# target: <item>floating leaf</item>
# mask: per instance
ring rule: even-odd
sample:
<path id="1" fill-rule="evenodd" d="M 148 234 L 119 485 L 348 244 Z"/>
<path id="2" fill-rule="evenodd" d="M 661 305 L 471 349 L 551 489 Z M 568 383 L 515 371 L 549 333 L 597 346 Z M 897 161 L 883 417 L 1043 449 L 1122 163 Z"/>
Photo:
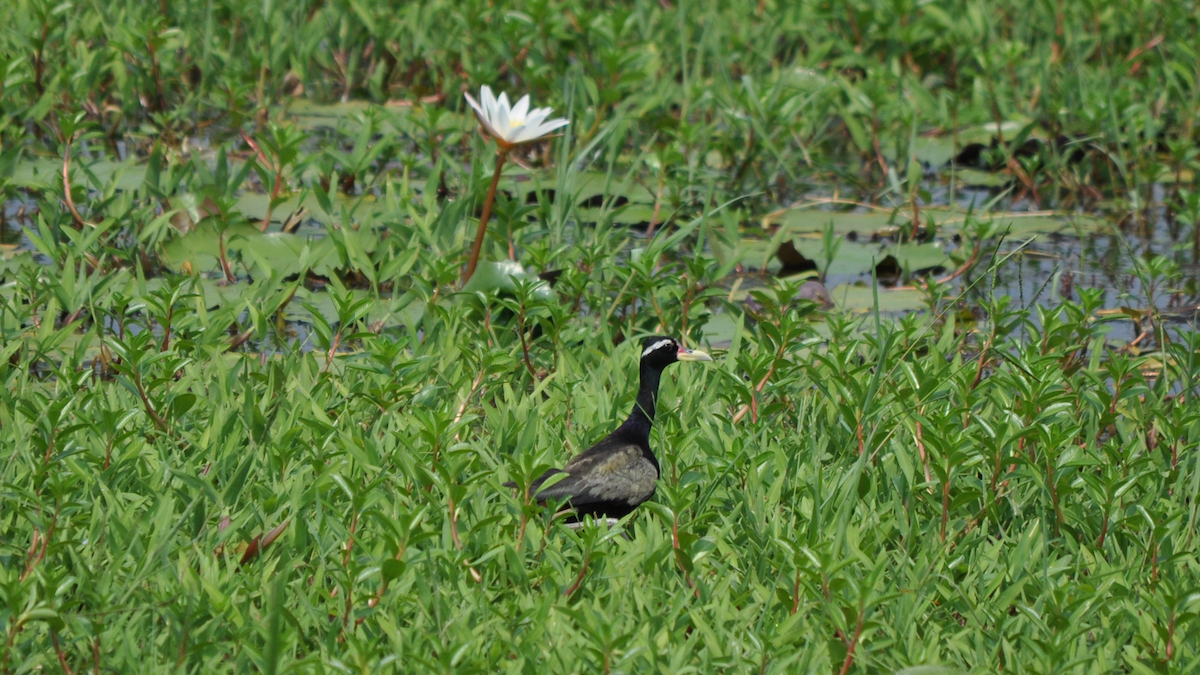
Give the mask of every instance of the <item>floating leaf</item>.
<path id="1" fill-rule="evenodd" d="M 553 292 L 548 283 L 529 273 L 516 261 L 506 260 L 494 262 L 480 262 L 473 275 L 463 289 L 467 292 L 488 292 L 495 291 L 512 292 L 516 290 L 515 280 L 521 280 L 534 283 L 534 296 L 544 299 L 553 298 Z"/>
<path id="2" fill-rule="evenodd" d="M 1010 174 L 998 172 L 990 172 L 968 168 L 959 168 L 954 170 L 954 177 L 961 185 L 980 187 L 1001 188 L 1013 182 L 1015 178 Z"/>
<path id="3" fill-rule="evenodd" d="M 841 284 L 830 290 L 830 295 L 838 308 L 844 311 L 863 311 L 873 309 L 875 302 L 875 292 L 868 284 Z M 881 287 L 878 291 L 879 309 L 884 312 L 903 312 L 926 308 L 924 296 L 921 292 L 913 290 L 891 290 Z"/>
<path id="4" fill-rule="evenodd" d="M 285 278 L 303 271 L 301 263 L 307 246 L 309 269 L 319 276 L 329 276 L 341 263 L 333 242 L 327 238 L 277 232 L 264 234 L 252 225 L 242 223 L 229 226 L 224 235 L 227 258 L 240 256 L 247 267 L 261 275 Z M 220 231 L 215 223 L 208 221 L 185 235 L 174 239 L 163 246 L 163 258 L 174 270 L 181 271 L 190 268 L 193 274 L 219 270 Z"/>
<path id="5" fill-rule="evenodd" d="M 926 270 L 932 270 L 943 266 L 949 261 L 949 257 L 942 248 L 941 243 L 905 243 L 892 246 L 887 249 L 887 254 L 895 257 L 903 271 L 910 274 Z"/>

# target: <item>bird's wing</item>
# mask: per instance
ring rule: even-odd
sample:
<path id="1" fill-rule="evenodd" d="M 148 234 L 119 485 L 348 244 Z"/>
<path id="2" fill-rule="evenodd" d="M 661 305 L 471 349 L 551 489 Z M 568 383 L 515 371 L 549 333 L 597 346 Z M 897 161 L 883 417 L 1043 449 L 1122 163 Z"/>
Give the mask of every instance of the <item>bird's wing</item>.
<path id="1" fill-rule="evenodd" d="M 643 455 L 641 448 L 633 444 L 614 442 L 602 442 L 596 446 L 575 457 L 561 469 L 548 472 L 537 481 L 538 486 L 555 473 L 563 472 L 569 475 L 546 489 L 537 492 L 537 500 L 568 498 L 575 507 L 594 503 L 618 502 L 636 505 L 647 499 L 653 494 L 658 476 L 657 468 Z"/>

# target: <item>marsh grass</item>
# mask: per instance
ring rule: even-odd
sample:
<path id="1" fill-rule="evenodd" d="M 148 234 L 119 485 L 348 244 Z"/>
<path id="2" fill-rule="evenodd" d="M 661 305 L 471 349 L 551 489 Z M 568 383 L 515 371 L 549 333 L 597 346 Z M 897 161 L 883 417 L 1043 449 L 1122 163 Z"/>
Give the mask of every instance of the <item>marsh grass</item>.
<path id="1" fill-rule="evenodd" d="M 0 672 L 867 672 L 1190 673 L 1200 668 L 1200 570 L 1197 549 L 1200 340 L 1183 315 L 1194 288 L 1197 79 L 1195 8 L 1186 3 L 872 3 L 520 3 L 123 3 L 77 6 L 18 0 L 0 43 L 6 75 L 0 94 L 0 178 L 17 241 L 0 254 Z M 1128 281 L 1115 311 L 1105 290 L 1041 280 L 1029 298 L 997 295 L 997 276 L 1030 245 L 982 213 L 962 214 L 961 273 L 944 280 L 911 278 L 923 312 L 888 313 L 888 291 L 869 286 L 871 312 L 820 311 L 795 297 L 799 281 L 755 276 L 753 312 L 736 299 L 744 236 L 798 195 L 824 192 L 909 215 L 888 224 L 896 247 L 935 236 L 930 184 L 954 191 L 968 159 L 1024 204 L 1118 215 Z M 503 483 L 524 483 L 587 447 L 621 420 L 633 404 L 638 337 L 666 331 L 714 350 L 717 362 L 667 371 L 652 441 L 663 467 L 657 497 L 617 526 L 570 529 Z M 457 281 L 488 181 L 491 153 L 461 109 L 460 86 L 483 82 L 529 92 L 572 117 L 564 137 L 530 149 L 506 172 L 484 250 L 495 282 L 461 291 Z M 1143 255 L 1160 216 L 1175 234 L 1168 256 Z M 850 245 L 831 225 L 822 239 L 824 273 Z M 1108 339 L 1114 322 L 1136 326 L 1128 343 Z"/>

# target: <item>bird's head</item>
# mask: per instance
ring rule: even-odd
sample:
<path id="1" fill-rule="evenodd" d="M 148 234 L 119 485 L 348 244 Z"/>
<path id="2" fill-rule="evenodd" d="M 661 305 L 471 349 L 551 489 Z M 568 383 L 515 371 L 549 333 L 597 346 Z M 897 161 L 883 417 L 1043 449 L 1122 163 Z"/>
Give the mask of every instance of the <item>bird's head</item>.
<path id="1" fill-rule="evenodd" d="M 711 356 L 704 351 L 687 349 L 683 345 L 673 338 L 665 336 L 653 336 L 645 339 L 642 344 L 641 365 L 643 369 L 649 367 L 660 370 L 677 361 L 712 361 Z"/>

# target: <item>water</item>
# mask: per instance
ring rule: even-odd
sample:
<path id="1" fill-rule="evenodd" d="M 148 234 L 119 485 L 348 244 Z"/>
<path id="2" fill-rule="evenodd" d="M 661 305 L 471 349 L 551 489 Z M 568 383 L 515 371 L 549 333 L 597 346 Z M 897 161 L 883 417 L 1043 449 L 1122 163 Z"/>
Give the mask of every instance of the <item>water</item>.
<path id="1" fill-rule="evenodd" d="M 1009 235 L 983 248 L 978 265 L 950 282 L 957 293 L 965 293 L 968 301 L 989 293 L 1010 296 L 1014 305 L 1052 307 L 1064 300 L 1078 300 L 1080 288 L 1099 289 L 1103 294 L 1103 309 L 1112 342 L 1130 342 L 1138 337 L 1134 322 L 1119 313 L 1120 308 L 1148 309 L 1152 302 L 1134 269 L 1134 260 L 1162 255 L 1174 262 L 1180 275 L 1171 284 L 1162 279 L 1152 301 L 1155 308 L 1177 329 L 1195 324 L 1198 299 L 1197 279 L 1200 268 L 1193 254 L 1190 229 L 1173 221 L 1165 205 L 1170 186 L 1158 185 L 1153 189 L 1154 206 L 1141 223 L 1121 223 L 1111 213 L 1117 209 L 1103 205 L 1084 215 L 1104 217 L 1105 226 L 1080 228 L 1073 233 Z M 991 203 L 991 211 L 1017 214 L 1038 212 L 1028 199 L 1013 199 L 992 188 L 958 187 L 952 195 L 945 177 L 927 176 L 924 188 L 932 199 L 921 208 L 954 206 L 963 211 Z M 0 227 L 0 253 L 7 257 L 23 251 L 33 251 L 39 263 L 50 262 L 37 254 L 26 228 L 36 228 L 37 201 L 24 194 L 4 202 L 4 223 Z M 867 293 L 857 293 L 858 303 L 851 302 L 849 291 L 839 298 L 836 289 L 869 289 L 872 279 L 870 267 L 854 272 L 830 272 L 825 281 L 845 309 L 862 311 Z M 765 270 L 748 269 L 725 281 L 744 290 L 769 283 L 779 267 L 775 262 Z M 940 229 L 932 240 L 948 253 L 965 254 L 973 243 Z M 287 334 L 305 349 L 313 348 L 305 321 L 288 321 Z M 894 236 L 880 236 L 871 232 L 855 232 L 844 237 L 846 241 L 870 241 L 882 248 L 897 242 Z M 310 219 L 302 224 L 303 235 L 323 237 L 324 227 Z M 893 297 L 889 287 L 912 280 L 881 278 L 883 298 Z M 802 201 L 831 197 L 836 191 L 830 188 L 809 192 Z M 920 309 L 910 292 L 907 306 L 889 312 L 894 315 Z M 868 213 L 871 209 L 865 206 L 850 209 L 851 213 Z M 846 212 L 844 207 L 830 204 L 824 210 Z M 945 276 L 953 270 L 935 269 L 934 276 Z M 1006 263 L 990 267 L 988 262 L 1007 259 Z M 271 344 L 254 345 L 269 352 Z M 637 236 L 631 246 L 640 246 Z"/>
<path id="2" fill-rule="evenodd" d="M 1077 214 L 1104 218 L 1103 226 L 1081 228 L 1074 233 L 1008 235 L 984 247 L 976 266 L 951 282 L 956 293 L 965 293 L 968 300 L 991 294 L 1011 297 L 1013 305 L 1055 307 L 1065 300 L 1078 301 L 1080 289 L 1100 289 L 1109 342 L 1126 343 L 1138 337 L 1134 322 L 1118 311 L 1122 308 L 1145 310 L 1152 304 L 1172 328 L 1189 330 L 1196 324 L 1200 293 L 1197 284 L 1200 266 L 1193 254 L 1191 229 L 1172 221 L 1166 202 L 1169 186 L 1156 185 L 1153 192 L 1155 205 L 1143 223 L 1123 223 L 1103 209 Z M 1135 259 L 1147 260 L 1154 256 L 1164 256 L 1174 263 L 1180 275 L 1173 280 L 1159 279 L 1152 303 L 1134 267 Z M 954 205 L 964 211 L 996 200 L 997 190 L 968 188 L 955 191 Z M 846 285 L 869 288 L 873 279 L 869 268 L 856 273 L 830 273 L 824 283 L 833 290 Z M 992 212 L 1042 214 L 1031 201 L 1000 198 L 992 207 Z M 933 200 L 921 208 L 950 206 L 950 191 L 944 182 L 930 182 L 925 185 Z M 933 239 L 948 253 L 967 255 L 972 244 L 941 232 Z M 757 273 L 745 275 L 743 289 L 769 283 L 771 274 Z M 883 307 L 890 290 L 905 280 L 880 278 Z M 832 191 L 821 190 L 797 201 L 802 203 L 829 197 Z M 882 248 L 898 242 L 894 237 L 872 238 Z M 856 232 L 845 240 L 870 238 L 870 232 Z M 864 206 L 852 209 L 851 213 L 869 213 L 872 209 Z M 933 276 L 944 277 L 954 270 L 937 269 Z M 779 274 L 778 264 L 772 264 L 766 272 Z M 917 309 L 886 312 L 894 316 Z M 989 262 L 1008 260 L 993 267 Z"/>

